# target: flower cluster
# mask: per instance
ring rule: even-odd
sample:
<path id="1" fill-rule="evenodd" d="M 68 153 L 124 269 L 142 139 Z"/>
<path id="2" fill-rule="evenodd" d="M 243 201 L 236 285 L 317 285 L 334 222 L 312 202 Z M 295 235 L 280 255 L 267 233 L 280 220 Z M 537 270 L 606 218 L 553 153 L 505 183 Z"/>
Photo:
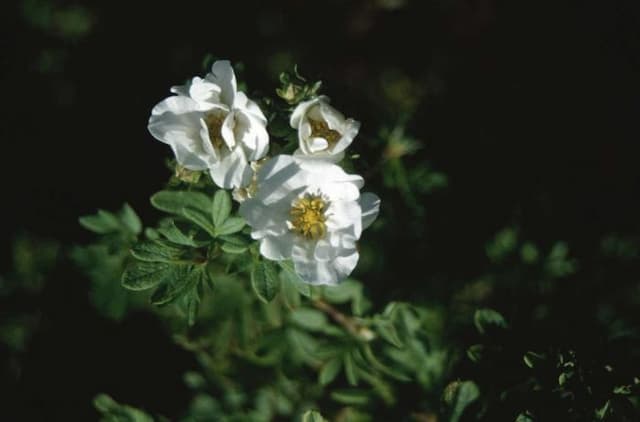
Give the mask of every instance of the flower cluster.
<path id="1" fill-rule="evenodd" d="M 294 154 L 268 157 L 269 139 L 265 115 L 257 104 L 237 89 L 234 71 L 228 61 L 216 61 L 205 78 L 194 77 L 188 85 L 171 88 L 174 94 L 153 107 L 148 129 L 155 138 L 171 146 L 179 164 L 190 170 L 208 171 L 214 183 L 223 189 L 234 189 L 234 199 L 241 203 L 239 211 L 251 228 L 251 237 L 259 242 L 261 255 L 270 260 L 292 260 L 296 271 L 304 281 L 314 284 L 336 284 L 350 274 L 356 266 L 359 257 L 356 245 L 362 231 L 374 221 L 378 213 L 380 201 L 375 194 L 359 192 L 364 183 L 362 176 L 347 174 L 338 164 L 359 131 L 359 122 L 346 118 L 332 106 L 327 96 L 318 96 L 298 103 L 290 114 L 290 126 L 298 132 L 298 147 Z"/>

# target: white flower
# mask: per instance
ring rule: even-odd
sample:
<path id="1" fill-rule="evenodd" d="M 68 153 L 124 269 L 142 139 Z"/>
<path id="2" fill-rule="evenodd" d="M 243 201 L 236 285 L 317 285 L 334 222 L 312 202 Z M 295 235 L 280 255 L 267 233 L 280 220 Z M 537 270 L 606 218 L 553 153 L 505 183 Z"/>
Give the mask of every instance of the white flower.
<path id="1" fill-rule="evenodd" d="M 205 78 L 194 77 L 191 82 L 183 86 L 172 87 L 170 91 L 177 95 L 166 98 L 154 107 L 149 120 L 148 129 L 155 138 L 171 146 L 179 164 L 190 170 L 209 170 L 213 181 L 222 188 L 231 188 L 245 186 L 251 182 L 253 172 L 248 162 L 260 159 L 267 153 L 269 137 L 266 128 L 266 118 L 256 103 L 252 101 L 242 92 L 237 91 L 235 74 L 228 61 L 216 61 Z"/>
<path id="2" fill-rule="evenodd" d="M 281 260 L 292 259 L 296 271 L 304 281 L 314 284 L 336 284 L 350 274 L 356 266 L 359 256 L 355 243 L 360 237 L 362 229 L 368 227 L 375 219 L 378 213 L 380 201 L 376 195 L 369 193 L 359 194 L 364 181 L 360 176 L 347 174 L 339 166 L 323 160 L 305 160 L 285 155 L 279 155 L 266 162 L 257 173 L 257 190 L 253 197 L 247 199 L 240 205 L 240 213 L 252 228 L 251 237 L 260 241 L 260 254 L 271 260 Z"/>
<path id="3" fill-rule="evenodd" d="M 338 111 L 329 104 L 329 98 L 325 96 L 320 96 L 311 100 L 300 103 L 294 110 L 290 118 L 291 127 L 298 130 L 299 148 L 294 154 L 301 156 L 325 159 L 335 162 L 340 161 L 344 155 L 344 151 L 352 142 L 359 130 L 360 123 L 352 119 L 347 119 Z"/>

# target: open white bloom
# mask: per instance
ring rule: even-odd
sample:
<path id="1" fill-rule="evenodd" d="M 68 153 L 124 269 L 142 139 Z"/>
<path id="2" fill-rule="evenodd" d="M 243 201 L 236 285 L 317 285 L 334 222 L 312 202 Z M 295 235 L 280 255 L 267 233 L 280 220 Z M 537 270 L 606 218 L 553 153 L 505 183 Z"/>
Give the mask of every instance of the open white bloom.
<path id="1" fill-rule="evenodd" d="M 356 266 L 359 256 L 356 245 L 362 231 L 374 221 L 378 213 L 380 201 L 376 195 L 369 193 L 359 194 L 364 181 L 360 176 L 347 174 L 339 166 L 323 160 L 306 160 L 286 155 L 279 155 L 267 161 L 257 172 L 257 190 L 254 195 L 243 202 L 240 207 L 240 213 L 252 228 L 251 237 L 260 241 L 260 253 L 269 260 L 281 260 L 292 259 L 296 271 L 304 281 L 314 284 L 336 284 L 350 274 Z"/>
<path id="2" fill-rule="evenodd" d="M 346 119 L 344 115 L 331 106 L 329 98 L 325 96 L 320 96 L 311 100 L 302 102 L 296 106 L 290 118 L 291 127 L 298 130 L 299 147 L 294 154 L 300 156 L 325 159 L 335 162 L 340 161 L 344 155 L 344 151 L 352 142 L 359 130 L 360 123 L 352 119 Z"/>
<path id="3" fill-rule="evenodd" d="M 229 61 L 216 61 L 205 78 L 194 77 L 191 82 L 183 86 L 172 87 L 170 91 L 177 95 L 166 98 L 154 107 L 149 120 L 148 129 L 155 138 L 171 146 L 179 164 L 190 170 L 208 170 L 214 182 L 222 188 L 231 188 L 245 186 L 251 182 L 253 172 L 248 162 L 263 158 L 268 150 L 269 137 L 266 128 L 266 118 L 256 103 L 249 99 L 243 92 L 237 91 L 235 75 Z"/>

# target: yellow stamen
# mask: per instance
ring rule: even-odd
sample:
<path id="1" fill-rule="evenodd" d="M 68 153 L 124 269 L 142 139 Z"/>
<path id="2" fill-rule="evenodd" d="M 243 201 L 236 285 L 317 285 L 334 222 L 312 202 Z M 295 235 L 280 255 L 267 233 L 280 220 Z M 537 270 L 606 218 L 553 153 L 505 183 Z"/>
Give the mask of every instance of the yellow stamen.
<path id="1" fill-rule="evenodd" d="M 222 136 L 221 130 L 224 120 L 226 116 L 220 113 L 210 113 L 204 116 L 205 123 L 208 129 L 209 135 L 210 140 L 215 149 L 219 149 L 226 144 Z"/>
<path id="2" fill-rule="evenodd" d="M 338 131 L 331 129 L 325 121 L 321 121 L 312 119 L 308 119 L 311 127 L 311 137 L 318 137 L 323 138 L 327 141 L 329 145 L 327 149 L 332 149 L 342 136 Z"/>
<path id="3" fill-rule="evenodd" d="M 290 211 L 292 230 L 305 238 L 311 240 L 317 240 L 325 236 L 326 232 L 326 222 L 327 218 L 325 214 L 328 207 L 328 203 L 321 195 L 306 193 L 303 197 L 296 199 L 293 203 Z"/>

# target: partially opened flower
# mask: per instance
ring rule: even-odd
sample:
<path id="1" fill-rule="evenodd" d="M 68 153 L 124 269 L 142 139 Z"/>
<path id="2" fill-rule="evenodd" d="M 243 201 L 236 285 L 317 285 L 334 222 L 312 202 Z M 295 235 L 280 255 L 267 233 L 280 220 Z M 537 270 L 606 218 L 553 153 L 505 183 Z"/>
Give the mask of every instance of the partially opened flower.
<path id="1" fill-rule="evenodd" d="M 249 99 L 243 92 L 237 91 L 235 75 L 229 61 L 216 61 L 205 78 L 194 77 L 191 82 L 183 86 L 172 87 L 170 91 L 177 95 L 166 98 L 153 108 L 149 122 L 148 129 L 155 138 L 171 146 L 179 164 L 190 170 L 208 170 L 214 182 L 222 188 L 231 188 L 245 186 L 251 182 L 253 172 L 248 162 L 263 158 L 268 150 L 269 137 L 266 128 L 266 118 L 256 103 Z"/>
<path id="2" fill-rule="evenodd" d="M 296 271 L 304 281 L 314 284 L 336 284 L 350 274 L 356 266 L 359 256 L 356 245 L 363 229 L 374 221 L 378 213 L 380 200 L 375 194 L 359 194 L 364 181 L 360 176 L 347 174 L 337 165 L 321 160 L 303 160 L 291 156 L 279 155 L 267 161 L 257 173 L 257 192 L 241 204 L 240 213 L 252 228 L 251 237 L 260 241 L 260 253 L 270 260 L 281 260 L 292 259 Z"/>
<path id="3" fill-rule="evenodd" d="M 345 149 L 350 145 L 359 131 L 360 123 L 352 119 L 346 119 L 344 115 L 331 106 L 329 98 L 325 96 L 320 96 L 308 101 L 302 102 L 294 109 L 290 119 L 290 126 L 298 130 L 299 147 L 295 154 L 301 156 L 325 159 L 336 162 L 343 158 Z"/>

